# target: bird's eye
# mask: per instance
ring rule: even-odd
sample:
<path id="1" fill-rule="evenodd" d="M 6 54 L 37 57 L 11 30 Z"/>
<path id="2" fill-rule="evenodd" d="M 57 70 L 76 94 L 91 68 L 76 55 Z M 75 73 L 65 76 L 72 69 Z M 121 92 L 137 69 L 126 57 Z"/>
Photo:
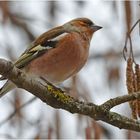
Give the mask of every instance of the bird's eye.
<path id="1" fill-rule="evenodd" d="M 92 22 L 88 22 L 88 26 L 93 26 L 95 24 Z"/>
<path id="2" fill-rule="evenodd" d="M 90 27 L 94 25 L 94 23 L 89 21 L 89 22 L 84 23 L 84 25 Z"/>
<path id="3" fill-rule="evenodd" d="M 80 21 L 79 23 L 81 26 L 90 27 L 94 25 L 94 23 L 90 21 L 84 21 L 86 22 Z"/>

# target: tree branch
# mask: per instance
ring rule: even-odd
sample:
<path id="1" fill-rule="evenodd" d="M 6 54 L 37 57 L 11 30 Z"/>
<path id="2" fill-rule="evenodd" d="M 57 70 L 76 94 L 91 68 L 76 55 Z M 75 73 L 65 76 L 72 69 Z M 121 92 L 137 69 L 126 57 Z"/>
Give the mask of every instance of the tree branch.
<path id="1" fill-rule="evenodd" d="M 121 96 L 111 99 L 107 101 L 101 105 L 102 107 L 109 111 L 110 109 L 116 106 L 126 102 L 138 99 L 140 99 L 140 90 L 139 92 L 131 93 L 128 95 Z"/>
<path id="2" fill-rule="evenodd" d="M 10 62 L 3 59 L 0 59 L 0 74 L 10 80 L 18 86 L 16 87 L 22 88 L 30 92 L 34 95 L 40 99 L 45 103 L 53 107 L 54 108 L 63 109 L 68 111 L 72 113 L 77 113 L 81 114 L 86 115 L 96 120 L 101 120 L 103 121 L 119 128 L 127 129 L 131 130 L 138 131 L 140 132 L 140 123 L 137 121 L 126 117 L 114 112 L 111 112 L 110 109 L 115 106 L 128 101 L 140 98 L 139 92 L 134 95 L 128 95 L 122 96 L 109 100 L 101 105 L 97 105 L 92 103 L 88 103 L 75 99 L 67 94 L 59 88 L 56 87 L 51 84 L 46 82 L 41 79 L 33 78 L 26 74 L 21 70 L 17 68 Z"/>

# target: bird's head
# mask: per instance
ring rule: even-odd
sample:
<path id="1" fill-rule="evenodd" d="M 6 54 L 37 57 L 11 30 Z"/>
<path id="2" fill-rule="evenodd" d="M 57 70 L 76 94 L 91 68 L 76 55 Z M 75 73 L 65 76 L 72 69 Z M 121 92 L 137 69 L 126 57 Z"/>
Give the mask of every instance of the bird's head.
<path id="1" fill-rule="evenodd" d="M 84 33 L 88 33 L 89 36 L 92 36 L 93 33 L 102 28 L 103 27 L 94 24 L 90 19 L 86 18 L 77 18 L 75 19 L 70 21 L 64 24 L 63 27 L 66 32 L 75 32 Z"/>

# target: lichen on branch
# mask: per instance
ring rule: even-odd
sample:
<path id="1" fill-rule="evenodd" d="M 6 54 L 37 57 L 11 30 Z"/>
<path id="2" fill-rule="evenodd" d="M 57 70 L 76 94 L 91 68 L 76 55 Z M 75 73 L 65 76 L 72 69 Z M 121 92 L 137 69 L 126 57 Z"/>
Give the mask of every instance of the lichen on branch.
<path id="1" fill-rule="evenodd" d="M 0 74 L 2 75 L 16 84 L 16 86 L 24 89 L 28 91 L 32 94 L 34 95 L 45 103 L 53 107 L 53 108 L 62 109 L 66 110 L 72 113 L 77 113 L 88 116 L 96 120 L 101 120 L 107 123 L 122 129 L 127 129 L 131 130 L 138 131 L 140 132 L 140 124 L 137 120 L 131 119 L 117 113 L 113 112 L 110 111 L 111 108 L 120 104 L 126 102 L 137 99 L 140 99 L 140 93 L 136 92 L 138 93 L 123 96 L 117 97 L 113 99 L 109 100 L 104 103 L 100 105 L 96 105 L 96 104 L 77 100 L 70 96 L 62 90 L 49 83 L 40 82 L 41 80 L 42 79 L 38 80 L 28 75 L 21 70 L 17 68 L 10 62 L 3 59 L 0 59 Z"/>

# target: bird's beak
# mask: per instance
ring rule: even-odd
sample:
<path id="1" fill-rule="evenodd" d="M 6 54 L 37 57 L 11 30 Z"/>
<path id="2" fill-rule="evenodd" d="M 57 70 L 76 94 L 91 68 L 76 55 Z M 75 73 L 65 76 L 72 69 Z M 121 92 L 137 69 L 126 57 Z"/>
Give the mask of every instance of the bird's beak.
<path id="1" fill-rule="evenodd" d="M 99 30 L 99 29 L 103 28 L 103 27 L 96 25 L 92 25 L 91 28 L 95 31 Z"/>

